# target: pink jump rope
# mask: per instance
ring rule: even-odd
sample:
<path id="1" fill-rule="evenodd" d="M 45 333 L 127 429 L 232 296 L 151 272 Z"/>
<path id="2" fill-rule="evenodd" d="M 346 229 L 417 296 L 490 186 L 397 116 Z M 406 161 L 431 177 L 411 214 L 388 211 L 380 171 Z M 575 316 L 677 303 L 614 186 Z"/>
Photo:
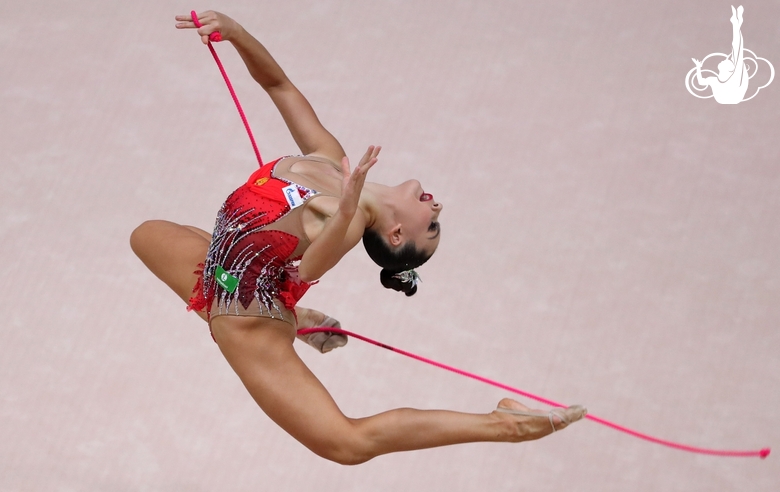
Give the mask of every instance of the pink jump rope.
<path id="1" fill-rule="evenodd" d="M 317 332 L 328 332 L 346 335 L 411 358 L 502 389 L 537 401 L 551 406 L 565 408 L 564 405 L 484 377 L 396 348 L 349 331 L 328 327 L 315 327 L 298 329 L 299 336 Z M 730 457 L 759 457 L 763 459 L 769 455 L 771 451 L 769 447 L 758 450 L 741 451 L 737 450 L 720 450 L 690 446 L 654 437 L 589 414 L 585 418 L 635 437 L 676 449 L 694 453 Z M 209 35 L 208 46 L 215 60 L 231 94 L 248 134 L 260 166 L 264 165 L 246 117 L 220 60 L 211 42 L 218 42 L 222 40 L 220 32 L 214 32 Z M 197 17 L 196 11 L 191 11 L 193 23 L 199 28 L 202 26 Z"/>

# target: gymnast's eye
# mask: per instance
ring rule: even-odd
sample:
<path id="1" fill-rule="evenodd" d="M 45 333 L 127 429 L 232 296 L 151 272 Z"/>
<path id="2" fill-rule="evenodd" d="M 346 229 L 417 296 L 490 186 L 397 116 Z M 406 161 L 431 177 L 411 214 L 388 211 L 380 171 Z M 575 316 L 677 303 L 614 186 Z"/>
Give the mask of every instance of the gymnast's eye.
<path id="1" fill-rule="evenodd" d="M 428 229 L 429 232 L 434 232 L 438 230 L 439 226 L 440 225 L 436 222 L 431 222 L 431 223 Z"/>

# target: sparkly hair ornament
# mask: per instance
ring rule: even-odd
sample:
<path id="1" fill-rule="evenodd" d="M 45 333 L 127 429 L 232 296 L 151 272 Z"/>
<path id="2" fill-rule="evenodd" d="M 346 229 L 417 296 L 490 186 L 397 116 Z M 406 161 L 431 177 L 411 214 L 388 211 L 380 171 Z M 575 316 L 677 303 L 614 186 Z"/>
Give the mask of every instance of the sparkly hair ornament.
<path id="1" fill-rule="evenodd" d="M 417 284 L 421 280 L 418 274 L 412 269 L 398 272 L 385 268 L 383 268 L 380 275 L 380 281 L 385 288 L 391 289 L 403 293 L 408 297 L 409 297 L 415 294 L 417 290 Z"/>
<path id="2" fill-rule="evenodd" d="M 408 270 L 404 271 L 392 275 L 392 278 L 395 278 L 399 280 L 403 283 L 410 283 L 412 284 L 411 288 L 416 287 L 418 282 L 421 282 L 421 278 L 417 272 L 413 269 Z"/>

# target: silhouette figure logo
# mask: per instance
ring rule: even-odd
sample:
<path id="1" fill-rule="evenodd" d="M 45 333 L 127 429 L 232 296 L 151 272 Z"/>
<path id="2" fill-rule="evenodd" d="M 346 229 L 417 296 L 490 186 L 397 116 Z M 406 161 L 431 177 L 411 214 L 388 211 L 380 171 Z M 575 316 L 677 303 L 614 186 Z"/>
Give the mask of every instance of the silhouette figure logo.
<path id="1" fill-rule="evenodd" d="M 768 86 L 774 78 L 774 67 L 767 59 L 758 56 L 752 51 L 744 47 L 743 37 L 741 31 L 744 9 L 741 5 L 736 9 L 732 6 L 732 15 L 730 19 L 732 26 L 732 50 L 730 54 L 716 53 L 709 54 L 702 60 L 692 59 L 695 65 L 686 75 L 685 83 L 688 91 L 696 97 L 704 99 L 714 97 L 715 101 L 721 104 L 736 104 L 754 98 L 760 90 Z M 759 66 L 764 64 L 768 69 L 768 80 L 760 86 L 754 85 L 755 89 L 750 91 L 750 95 L 746 97 L 752 79 L 759 73 Z M 718 72 L 703 68 L 704 64 L 711 58 L 715 61 L 720 60 L 717 66 Z M 702 76 L 709 73 L 713 76 Z M 760 83 L 757 78 L 755 84 Z"/>

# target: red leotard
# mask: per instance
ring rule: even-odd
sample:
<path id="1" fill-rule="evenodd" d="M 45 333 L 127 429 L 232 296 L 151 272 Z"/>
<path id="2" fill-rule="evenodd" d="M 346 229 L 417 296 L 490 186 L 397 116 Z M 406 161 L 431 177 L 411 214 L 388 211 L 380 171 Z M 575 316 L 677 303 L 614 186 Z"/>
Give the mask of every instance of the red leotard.
<path id="1" fill-rule="evenodd" d="M 299 216 L 308 200 L 318 192 L 273 175 L 274 168 L 281 158 L 263 166 L 250 176 L 247 182 L 229 196 L 218 213 L 212 239 L 204 265 L 190 301 L 190 308 L 199 311 L 206 309 L 209 319 L 222 315 L 259 316 L 283 320 L 293 324 L 295 319 L 294 306 L 311 285 L 298 279 L 297 262 L 309 245 Z M 216 277 L 218 268 L 222 275 L 228 282 L 219 283 Z"/>

